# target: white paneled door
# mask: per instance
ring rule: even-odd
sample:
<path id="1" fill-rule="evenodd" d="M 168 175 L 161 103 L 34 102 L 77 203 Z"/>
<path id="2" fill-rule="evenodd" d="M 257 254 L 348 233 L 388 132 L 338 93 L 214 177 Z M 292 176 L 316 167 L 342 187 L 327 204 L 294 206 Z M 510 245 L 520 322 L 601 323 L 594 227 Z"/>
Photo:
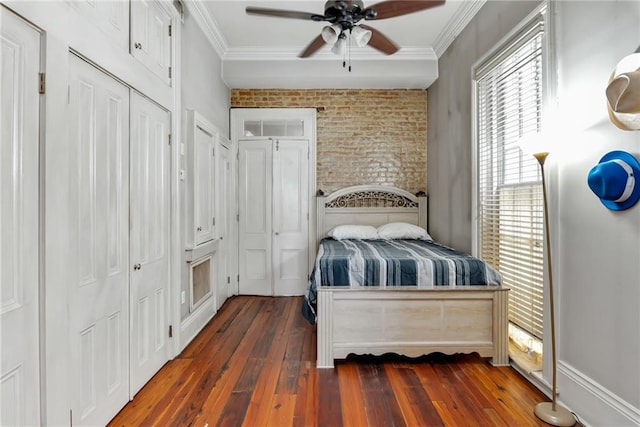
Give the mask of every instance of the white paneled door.
<path id="1" fill-rule="evenodd" d="M 275 149 L 273 173 L 273 257 L 274 295 L 302 295 L 305 291 L 309 273 L 308 268 L 309 248 L 308 236 L 309 230 L 309 202 L 308 163 L 309 145 L 307 140 L 277 140 L 275 144 Z"/>
<path id="2" fill-rule="evenodd" d="M 77 425 L 105 425 L 129 399 L 129 219 L 129 89 L 120 83 L 71 53 L 69 60 L 69 102 L 70 114 L 69 139 L 73 179 L 69 188 L 72 214 L 69 241 L 70 256 L 75 260 L 76 269 L 69 284 L 70 342 L 70 366 L 74 367 L 70 380 L 72 384 L 72 424 Z"/>
<path id="3" fill-rule="evenodd" d="M 194 131 L 194 147 L 193 179 L 192 184 L 194 188 L 194 224 L 195 230 L 194 245 L 198 245 L 209 241 L 214 238 L 214 215 L 213 211 L 214 207 L 214 194 L 211 189 L 214 184 L 214 154 L 216 139 L 212 131 L 202 126 L 196 125 Z"/>
<path id="4" fill-rule="evenodd" d="M 170 84 L 171 78 L 170 68 L 171 60 L 171 29 L 171 18 L 160 2 L 153 0 L 137 0 L 131 2 L 131 27 L 130 48 L 131 54 L 147 67 L 151 71 L 166 82 Z"/>
<path id="5" fill-rule="evenodd" d="M 216 185 L 216 232 L 218 233 L 219 243 L 217 254 L 217 261 L 216 265 L 217 271 L 217 280 L 214 281 L 216 289 L 216 309 L 219 309 L 229 296 L 229 285 L 231 281 L 231 273 L 229 252 L 232 247 L 230 232 L 232 229 L 232 196 L 233 192 L 232 161 L 228 140 L 226 145 L 220 141 L 216 153 L 216 177 L 215 181 Z"/>
<path id="6" fill-rule="evenodd" d="M 169 182 L 169 113 L 80 58 L 70 53 L 69 66 L 69 93 L 71 169 L 75 175 L 70 189 L 71 211 L 69 238 L 69 255 L 75 259 L 77 268 L 69 285 L 70 349 L 71 366 L 75 369 L 69 377 L 72 383 L 71 414 L 73 425 L 105 425 L 161 367 L 167 360 L 168 321 L 167 316 Z"/>
<path id="7" fill-rule="evenodd" d="M 240 140 L 239 145 L 239 272 L 240 277 L 239 286 L 239 293 L 245 295 L 273 295 L 272 282 L 272 262 L 271 249 L 272 213 L 272 145 L 270 140 L 262 140 L 248 141 Z"/>
<path id="8" fill-rule="evenodd" d="M 0 4 L 1 71 L 0 78 L 1 121 L 0 162 L 0 304 L 1 341 L 0 374 L 0 426 L 40 425 L 39 312 L 39 135 L 40 124 L 39 109 L 38 76 L 40 69 L 40 33 Z"/>
<path id="9" fill-rule="evenodd" d="M 309 140 L 266 139 L 262 140 L 239 140 L 239 211 L 240 216 L 239 237 L 239 269 L 240 273 L 239 294 L 274 295 L 300 295 L 304 293 L 309 272 L 308 247 L 309 221 Z"/>
<path id="10" fill-rule="evenodd" d="M 169 267 L 169 200 L 170 194 L 169 181 L 170 153 L 169 149 L 170 113 L 139 94 L 132 92 L 131 101 L 131 157 L 130 212 L 131 314 L 131 363 L 131 397 L 168 361 L 168 330 L 169 326 L 167 310 Z"/>

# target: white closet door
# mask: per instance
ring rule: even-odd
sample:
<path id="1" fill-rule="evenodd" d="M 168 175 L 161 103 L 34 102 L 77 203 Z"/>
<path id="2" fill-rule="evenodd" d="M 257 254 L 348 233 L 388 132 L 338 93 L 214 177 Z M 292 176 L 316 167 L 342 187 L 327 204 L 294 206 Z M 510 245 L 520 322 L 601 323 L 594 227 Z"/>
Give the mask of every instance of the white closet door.
<path id="1" fill-rule="evenodd" d="M 74 154 L 71 163 L 75 176 L 69 189 L 73 215 L 70 222 L 75 227 L 70 230 L 68 246 L 70 256 L 77 260 L 74 281 L 69 284 L 71 364 L 77 370 L 71 379 L 73 425 L 98 425 L 107 423 L 129 399 L 129 304 L 129 256 L 128 141 L 129 119 L 129 89 L 76 56 L 70 55 L 69 99 L 70 103 L 69 153 Z"/>
<path id="2" fill-rule="evenodd" d="M 215 237 L 213 220 L 214 216 L 214 200 L 212 190 L 214 183 L 214 149 L 216 140 L 213 134 L 208 130 L 200 126 L 196 125 L 194 139 L 194 161 L 193 182 L 195 197 L 194 245 L 198 245 L 211 240 Z"/>
<path id="3" fill-rule="evenodd" d="M 130 212 L 131 316 L 130 336 L 131 340 L 131 396 L 135 395 L 140 389 L 168 360 L 168 329 L 167 306 L 169 270 L 169 201 L 170 193 L 169 180 L 170 154 L 169 150 L 170 116 L 168 112 L 137 93 L 131 92 L 131 125 L 130 146 L 131 158 Z"/>
<path id="4" fill-rule="evenodd" d="M 216 277 L 214 284 L 216 288 L 216 309 L 219 309 L 229 296 L 230 270 L 229 264 L 230 260 L 229 252 L 232 245 L 230 235 L 232 214 L 230 209 L 233 205 L 232 192 L 232 180 L 231 155 L 230 150 L 227 145 L 219 142 L 216 154 L 217 161 L 216 170 L 216 205 L 217 209 L 216 218 L 216 230 L 218 234 L 219 242 L 216 267 L 218 271 Z"/>
<path id="5" fill-rule="evenodd" d="M 39 298 L 38 294 L 39 254 L 39 107 L 38 80 L 40 49 L 40 33 L 0 4 L 1 73 L 0 78 L 1 119 L 0 164 L 0 301 L 1 344 L 0 393 L 1 398 L 0 425 L 40 425 L 39 374 Z"/>
<path id="6" fill-rule="evenodd" d="M 151 71 L 168 84 L 171 80 L 170 72 L 171 56 L 170 28 L 171 18 L 157 0 L 136 0 L 131 2 L 131 31 L 130 46 L 131 54 L 147 67 Z"/>
<path id="7" fill-rule="evenodd" d="M 245 295 L 273 295 L 272 276 L 271 236 L 272 230 L 272 144 L 270 140 L 239 141 L 239 213 L 240 217 L 239 232 L 239 293 Z"/>
<path id="8" fill-rule="evenodd" d="M 274 295 L 304 295 L 309 274 L 308 240 L 309 232 L 309 218 L 308 149 L 309 145 L 307 140 L 276 140 L 275 145 L 273 179 L 273 253 Z"/>

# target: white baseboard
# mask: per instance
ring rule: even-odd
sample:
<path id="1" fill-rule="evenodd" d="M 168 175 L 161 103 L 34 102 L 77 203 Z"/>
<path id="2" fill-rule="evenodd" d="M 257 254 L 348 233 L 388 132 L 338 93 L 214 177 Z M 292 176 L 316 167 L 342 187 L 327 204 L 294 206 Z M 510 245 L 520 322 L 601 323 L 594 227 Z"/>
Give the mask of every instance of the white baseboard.
<path id="1" fill-rule="evenodd" d="M 187 345 L 191 342 L 214 315 L 216 311 L 213 297 L 210 297 L 208 301 L 198 307 L 197 309 L 181 322 L 180 333 L 180 345 L 178 353 L 182 352 Z"/>
<path id="2" fill-rule="evenodd" d="M 586 427 L 593 426 L 620 427 L 635 427 L 640 426 L 640 409 L 633 406 L 579 371 L 566 363 L 559 361 L 557 365 L 559 399 L 575 412 Z"/>

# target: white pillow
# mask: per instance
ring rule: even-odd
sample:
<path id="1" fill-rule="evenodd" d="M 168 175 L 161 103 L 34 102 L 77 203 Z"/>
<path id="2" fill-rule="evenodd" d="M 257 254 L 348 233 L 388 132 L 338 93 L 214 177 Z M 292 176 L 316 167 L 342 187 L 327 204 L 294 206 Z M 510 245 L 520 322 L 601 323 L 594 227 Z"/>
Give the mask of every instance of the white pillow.
<path id="1" fill-rule="evenodd" d="M 329 231 L 328 236 L 333 238 L 337 240 L 350 239 L 360 239 L 362 240 L 379 239 L 378 233 L 375 227 L 367 225 L 341 225 L 336 227 Z"/>
<path id="2" fill-rule="evenodd" d="M 377 231 L 380 239 L 390 240 L 395 239 L 414 239 L 427 240 L 432 241 L 431 237 L 425 229 L 416 225 L 402 222 L 396 222 L 383 225 L 378 227 Z"/>

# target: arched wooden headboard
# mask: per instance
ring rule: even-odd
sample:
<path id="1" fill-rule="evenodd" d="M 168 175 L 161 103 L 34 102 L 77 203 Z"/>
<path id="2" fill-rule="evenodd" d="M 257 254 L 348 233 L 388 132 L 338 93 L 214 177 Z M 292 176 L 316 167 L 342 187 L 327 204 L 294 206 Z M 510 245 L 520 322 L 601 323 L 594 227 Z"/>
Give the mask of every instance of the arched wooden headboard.
<path id="1" fill-rule="evenodd" d="M 427 229 L 428 222 L 427 215 L 428 199 L 426 195 L 417 196 L 396 187 L 375 185 L 362 185 L 348 187 L 338 190 L 326 196 L 322 195 L 317 196 L 317 228 L 317 244 L 334 227 L 340 225 L 353 224 L 378 226 L 392 222 L 405 222 L 415 224 Z"/>

